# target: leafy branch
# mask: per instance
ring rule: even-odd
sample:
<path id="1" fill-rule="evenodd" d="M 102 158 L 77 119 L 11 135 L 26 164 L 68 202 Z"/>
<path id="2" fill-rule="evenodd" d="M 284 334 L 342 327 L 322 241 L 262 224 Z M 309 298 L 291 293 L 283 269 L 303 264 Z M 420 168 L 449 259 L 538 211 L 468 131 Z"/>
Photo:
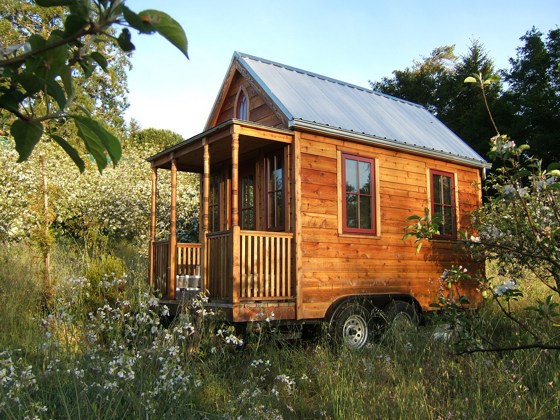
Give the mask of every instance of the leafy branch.
<path id="1" fill-rule="evenodd" d="M 136 14 L 125 6 L 124 0 L 37 0 L 36 4 L 43 8 L 64 7 L 64 27 L 52 30 L 48 37 L 33 33 L 22 43 L 0 48 L 0 73 L 0 116 L 9 122 L 11 135 L 14 139 L 19 162 L 27 160 L 38 143 L 46 135 L 62 147 L 82 172 L 85 167 L 84 161 L 77 149 L 54 130 L 45 130 L 45 125 L 52 120 L 63 124 L 72 121 L 87 152 L 92 155 L 100 172 L 104 169 L 109 161 L 117 164 L 123 153 L 119 140 L 100 123 L 93 118 L 87 109 L 74 103 L 75 87 L 74 79 L 79 69 L 86 79 L 92 75 L 97 67 L 107 73 L 108 60 L 102 46 L 109 42 L 124 52 L 130 52 L 135 49 L 129 28 L 136 30 L 141 34 L 158 33 L 175 46 L 188 58 L 186 35 L 180 25 L 171 17 L 163 12 L 149 9 Z M 115 35 L 114 26 L 121 26 L 119 36 Z"/>

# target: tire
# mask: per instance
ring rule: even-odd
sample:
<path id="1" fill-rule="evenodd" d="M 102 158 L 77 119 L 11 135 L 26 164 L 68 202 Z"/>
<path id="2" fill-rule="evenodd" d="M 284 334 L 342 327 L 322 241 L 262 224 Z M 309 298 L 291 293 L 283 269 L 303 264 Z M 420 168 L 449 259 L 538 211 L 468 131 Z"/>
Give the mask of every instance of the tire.
<path id="1" fill-rule="evenodd" d="M 420 317 L 413 303 L 401 300 L 392 300 L 384 309 L 388 325 L 391 328 L 416 328 L 420 322 Z"/>
<path id="2" fill-rule="evenodd" d="M 352 350 L 357 350 L 361 349 L 374 338 L 375 333 L 374 328 L 375 323 L 372 317 L 372 311 L 364 304 L 355 301 L 344 303 L 341 307 L 336 310 L 331 321 L 331 335 L 334 339 L 334 342 L 337 347 L 343 347 Z"/>

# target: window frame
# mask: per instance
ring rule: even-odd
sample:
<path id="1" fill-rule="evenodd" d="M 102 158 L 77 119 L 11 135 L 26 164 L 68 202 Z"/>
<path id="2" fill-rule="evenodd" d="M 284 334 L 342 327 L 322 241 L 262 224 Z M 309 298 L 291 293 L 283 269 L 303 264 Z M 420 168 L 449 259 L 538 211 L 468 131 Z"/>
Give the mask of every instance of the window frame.
<path id="1" fill-rule="evenodd" d="M 235 115 L 237 119 L 245 121 L 249 121 L 249 99 L 247 94 L 244 89 L 240 89 L 237 96 L 236 101 Z"/>
<path id="2" fill-rule="evenodd" d="M 265 216 L 266 220 L 266 229 L 269 231 L 282 231 L 285 229 L 286 221 L 286 199 L 285 201 L 286 173 L 285 162 L 283 149 L 282 149 L 265 156 L 265 181 L 266 183 L 264 191 L 265 195 L 265 206 L 266 212 Z M 279 189 L 271 190 L 270 187 L 270 172 L 271 172 L 270 168 L 271 160 L 275 163 L 275 169 L 277 169 L 276 161 L 281 163 L 282 177 L 282 182 L 280 191 Z M 279 190 L 280 192 L 281 206 L 282 212 L 280 224 L 276 224 L 276 215 L 274 218 L 275 223 L 272 226 L 271 221 L 271 194 L 275 195 Z M 274 204 L 274 209 L 277 209 L 276 200 Z"/>
<path id="3" fill-rule="evenodd" d="M 430 208 L 432 217 L 436 214 L 435 210 L 436 206 L 451 208 L 452 221 L 451 222 L 451 232 L 447 232 L 434 235 L 434 238 L 439 239 L 457 239 L 457 219 L 458 221 L 457 212 L 456 187 L 456 181 L 454 173 L 434 169 L 430 169 Z M 441 198 L 442 196 L 441 202 L 436 203 L 435 198 L 435 176 L 448 178 L 450 181 L 451 192 L 450 190 L 451 203 L 445 203 L 443 186 L 442 185 Z M 440 228 L 440 232 L 444 226 L 443 219 Z"/>
<path id="4" fill-rule="evenodd" d="M 239 202 L 238 206 L 239 216 L 239 224 L 242 230 L 257 230 L 257 213 L 256 209 L 257 201 L 257 188 L 254 168 L 242 168 L 239 172 Z M 244 198 L 245 189 L 243 188 L 247 185 L 243 181 L 250 179 L 252 185 L 253 193 L 252 200 L 253 198 L 252 206 L 245 206 Z M 252 215 L 253 223 L 253 227 L 248 227 L 245 223 L 245 215 L 250 212 Z"/>
<path id="5" fill-rule="evenodd" d="M 341 152 L 341 195 L 342 219 L 341 234 L 353 234 L 377 236 L 378 232 L 377 217 L 378 210 L 377 207 L 377 198 L 376 159 L 368 157 Z M 346 180 L 346 168 L 348 160 L 367 163 L 370 165 L 370 195 L 363 194 L 358 191 L 357 193 L 350 192 L 350 194 L 356 195 L 358 198 L 357 202 L 359 203 L 362 196 L 370 196 L 370 212 L 371 228 L 348 227 L 347 208 L 347 196 L 348 194 Z M 358 204 L 358 227 L 360 224 L 360 207 Z M 359 168 L 358 173 L 359 176 Z"/>

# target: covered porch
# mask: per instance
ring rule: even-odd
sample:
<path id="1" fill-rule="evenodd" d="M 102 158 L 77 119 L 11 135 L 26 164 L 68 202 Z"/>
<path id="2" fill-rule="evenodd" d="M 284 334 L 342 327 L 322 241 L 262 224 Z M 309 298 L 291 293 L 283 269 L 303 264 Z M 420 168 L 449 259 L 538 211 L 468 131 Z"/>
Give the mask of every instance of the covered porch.
<path id="1" fill-rule="evenodd" d="M 188 292 L 202 291 L 208 296 L 210 304 L 229 309 L 229 316 L 233 321 L 249 320 L 265 308 L 272 308 L 277 318 L 295 318 L 296 304 L 295 265 L 295 177 L 294 132 L 267 127 L 245 121 L 230 120 L 149 158 L 152 169 L 152 185 L 149 284 L 166 300 L 174 301 Z M 177 239 L 177 175 L 180 171 L 200 174 L 200 215 L 199 243 L 179 243 Z M 156 226 L 158 171 L 163 169 L 171 172 L 171 192 L 169 237 L 156 239 Z"/>

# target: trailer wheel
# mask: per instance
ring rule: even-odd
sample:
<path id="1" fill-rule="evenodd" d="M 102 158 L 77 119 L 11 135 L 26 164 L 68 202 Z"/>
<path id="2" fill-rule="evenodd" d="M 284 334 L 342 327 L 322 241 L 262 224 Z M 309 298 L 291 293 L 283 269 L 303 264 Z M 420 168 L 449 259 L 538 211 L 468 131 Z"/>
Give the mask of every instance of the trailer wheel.
<path id="1" fill-rule="evenodd" d="M 357 350 L 362 348 L 372 339 L 374 334 L 373 327 L 372 312 L 364 304 L 355 301 L 346 303 L 336 311 L 331 322 L 332 335 L 337 346 L 342 346 L 352 350 Z"/>
<path id="2" fill-rule="evenodd" d="M 414 327 L 418 326 L 420 319 L 419 315 L 414 304 L 403 300 L 392 300 L 384 309 L 389 327 Z"/>

